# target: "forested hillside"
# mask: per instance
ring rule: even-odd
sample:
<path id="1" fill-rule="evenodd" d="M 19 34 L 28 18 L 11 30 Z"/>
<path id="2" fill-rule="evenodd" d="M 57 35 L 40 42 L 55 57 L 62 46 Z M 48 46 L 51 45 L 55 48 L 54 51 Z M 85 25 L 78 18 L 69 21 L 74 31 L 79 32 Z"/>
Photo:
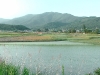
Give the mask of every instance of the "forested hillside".
<path id="1" fill-rule="evenodd" d="M 17 18 L 15 18 L 9 21 L 5 22 L 2 22 L 6 24 L 19 25 L 23 25 L 30 28 L 34 29 L 37 28 L 41 28 L 39 27 L 43 26 L 48 23 L 53 22 L 59 22 L 68 23 L 81 19 L 79 18 L 78 18 L 70 14 L 65 13 L 65 14 L 60 13 L 56 12 L 45 12 L 47 13 L 37 14 L 33 15 L 31 14 Z"/>
<path id="2" fill-rule="evenodd" d="M 15 31 L 20 30 L 21 31 L 26 30 L 30 30 L 30 29 L 22 25 L 12 25 L 4 24 L 0 24 L 0 30 L 9 31 Z"/>
<path id="3" fill-rule="evenodd" d="M 0 18 L 0 23 L 9 21 L 11 19 L 6 19 Z"/>
<path id="4" fill-rule="evenodd" d="M 81 29 L 84 24 L 87 28 L 91 29 L 96 28 L 100 28 L 100 17 L 93 17 L 95 16 L 91 17 L 82 17 L 74 16 L 70 14 L 66 13 L 62 14 L 64 13 L 52 12 L 45 12 L 47 13 L 37 14 L 31 15 L 33 14 L 31 14 L 16 18 L 10 20 L 3 22 L 5 21 L 1 22 L 5 24 L 18 25 L 22 25 L 34 30 L 35 29 L 47 28 L 50 29 L 48 28 L 53 29 L 63 29 L 61 28 L 68 29 Z"/>

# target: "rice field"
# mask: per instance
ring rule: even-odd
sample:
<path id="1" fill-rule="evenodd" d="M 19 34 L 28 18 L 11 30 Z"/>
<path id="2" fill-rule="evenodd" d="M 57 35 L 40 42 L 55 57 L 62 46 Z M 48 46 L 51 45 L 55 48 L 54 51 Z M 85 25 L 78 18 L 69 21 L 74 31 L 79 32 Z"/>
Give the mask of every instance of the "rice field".
<path id="1" fill-rule="evenodd" d="M 0 32 L 0 41 L 3 42 L 31 42 L 38 41 L 36 42 L 41 41 L 67 41 L 65 40 L 69 41 L 80 42 L 94 44 L 100 44 L 100 34 L 89 34 L 75 33 L 62 33 L 54 32 L 56 33 L 52 32 L 48 33 L 44 32 L 39 33 L 41 32 L 37 33 L 39 32 L 34 32 L 22 33 L 8 32 Z"/>

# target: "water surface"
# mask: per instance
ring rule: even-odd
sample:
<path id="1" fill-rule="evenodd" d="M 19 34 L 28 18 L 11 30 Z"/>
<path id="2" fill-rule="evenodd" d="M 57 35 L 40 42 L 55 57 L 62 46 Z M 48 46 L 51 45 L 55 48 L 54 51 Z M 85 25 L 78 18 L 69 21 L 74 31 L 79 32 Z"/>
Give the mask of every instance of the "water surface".
<path id="1" fill-rule="evenodd" d="M 76 43 L 65 41 L 59 41 L 57 42 L 21 42 L 5 43 L 0 43 L 0 56 L 5 59 L 7 63 L 13 63 L 17 65 L 21 65 L 23 67 L 25 65 L 30 68 L 33 68 L 35 70 L 37 67 L 43 71 L 45 71 L 45 68 L 49 69 L 50 73 L 53 73 L 54 69 L 56 71 L 54 72 L 61 74 L 62 66 L 62 65 L 64 66 L 65 74 L 79 75 L 83 75 L 87 73 L 91 72 L 100 66 L 99 61 L 100 63 L 100 46 L 96 45 L 93 45 L 81 43 Z"/>

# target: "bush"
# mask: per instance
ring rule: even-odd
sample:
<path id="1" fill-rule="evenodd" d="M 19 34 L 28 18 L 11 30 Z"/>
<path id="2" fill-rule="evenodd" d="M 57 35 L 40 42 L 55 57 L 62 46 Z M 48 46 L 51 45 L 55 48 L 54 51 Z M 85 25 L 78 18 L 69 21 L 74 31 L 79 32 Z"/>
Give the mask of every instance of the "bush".
<path id="1" fill-rule="evenodd" d="M 91 73 L 85 75 L 100 75 L 100 68 L 99 68 L 93 71 L 95 72 L 93 74 Z"/>
<path id="2" fill-rule="evenodd" d="M 6 64 L 3 62 L 4 63 L 0 63 L 0 75 L 21 75 L 19 74 L 24 75 L 29 75 L 29 70 L 26 68 L 23 69 L 21 74 L 20 67 L 19 66 L 15 66 L 11 64 Z"/>
<path id="3" fill-rule="evenodd" d="M 99 68 L 94 71 L 94 72 L 96 75 L 100 75 L 100 68 Z"/>

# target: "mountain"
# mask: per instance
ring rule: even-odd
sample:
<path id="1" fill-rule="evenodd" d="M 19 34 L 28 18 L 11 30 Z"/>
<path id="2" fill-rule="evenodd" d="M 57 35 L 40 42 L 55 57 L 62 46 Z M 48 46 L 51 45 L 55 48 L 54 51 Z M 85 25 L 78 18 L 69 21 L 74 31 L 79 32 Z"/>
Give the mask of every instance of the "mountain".
<path id="1" fill-rule="evenodd" d="M 30 21 L 33 16 L 32 14 L 29 14 L 24 16 L 16 18 L 15 18 L 5 22 L 1 22 L 5 24 L 18 25 L 23 25 L 27 23 L 29 21 Z"/>
<path id="2" fill-rule="evenodd" d="M 10 20 L 8 19 L 6 19 L 0 18 L 0 23 L 5 22 Z"/>
<path id="3" fill-rule="evenodd" d="M 64 14 L 56 12 L 46 12 L 41 14 L 36 14 L 32 15 L 34 14 L 29 14 L 24 16 L 12 19 L 4 22 L 5 21 L 1 22 L 5 24 L 18 25 L 23 25 L 31 29 L 36 29 L 47 28 L 51 28 L 51 29 L 55 28 L 59 29 L 63 28 L 65 29 L 69 29 L 73 28 L 78 29 L 82 28 L 83 24 L 87 26 L 86 27 L 91 29 L 92 27 L 92 29 L 97 27 L 100 28 L 100 17 L 94 17 L 96 16 L 88 17 L 81 17 L 70 15 L 72 14 L 64 13 Z"/>
<path id="4" fill-rule="evenodd" d="M 66 27 L 70 28 L 81 29 L 83 26 L 84 25 L 87 27 L 85 28 L 91 29 L 100 28 L 100 17 L 83 17 L 82 19 L 75 21 L 71 23 Z"/>
<path id="5" fill-rule="evenodd" d="M 41 27 L 41 28 L 50 29 L 54 28 L 55 29 L 60 29 L 58 28 L 62 29 L 61 28 L 66 26 L 67 24 L 68 23 L 58 22 L 51 22 L 49 23 L 48 23 Z"/>
<path id="6" fill-rule="evenodd" d="M 70 14 L 66 14 L 68 13 L 64 14 L 56 12 L 45 12 L 47 13 L 33 15 L 31 14 L 21 17 L 12 19 L 12 20 L 5 22 L 3 23 L 8 24 L 19 25 L 23 25 L 30 28 L 36 28 L 46 24 L 50 22 L 57 22 L 55 21 L 59 22 L 63 22 L 67 23 L 75 21 L 75 20 L 80 19 Z"/>
<path id="7" fill-rule="evenodd" d="M 10 31 L 15 31 L 20 30 L 21 31 L 26 30 L 30 30 L 30 29 L 22 25 L 12 25 L 4 24 L 0 24 L 0 30 L 4 30 L 7 31 L 5 30 Z"/>

